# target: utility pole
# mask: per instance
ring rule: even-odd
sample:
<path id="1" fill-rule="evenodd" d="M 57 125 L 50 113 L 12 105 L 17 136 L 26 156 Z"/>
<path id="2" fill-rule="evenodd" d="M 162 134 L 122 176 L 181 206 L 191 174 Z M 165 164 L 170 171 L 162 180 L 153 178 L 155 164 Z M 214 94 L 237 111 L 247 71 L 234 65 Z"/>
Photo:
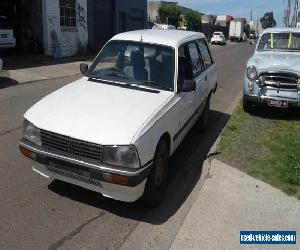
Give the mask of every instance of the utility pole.
<path id="1" fill-rule="evenodd" d="M 288 0 L 287 15 L 287 20 L 286 18 L 287 22 L 287 27 L 291 26 L 290 25 L 290 5 L 291 1 L 289 0 Z"/>
<path id="2" fill-rule="evenodd" d="M 296 27 L 298 22 L 298 17 L 299 5 L 298 0 L 295 0 L 294 15 L 294 27 Z"/>
<path id="3" fill-rule="evenodd" d="M 253 21 L 253 13 L 251 9 L 250 14 L 250 20 Z"/>

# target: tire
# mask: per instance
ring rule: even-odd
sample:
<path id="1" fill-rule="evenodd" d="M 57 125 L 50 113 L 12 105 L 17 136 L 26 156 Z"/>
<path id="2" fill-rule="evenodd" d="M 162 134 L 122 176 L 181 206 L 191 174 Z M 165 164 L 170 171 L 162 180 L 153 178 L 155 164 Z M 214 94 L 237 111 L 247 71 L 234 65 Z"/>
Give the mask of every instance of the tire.
<path id="1" fill-rule="evenodd" d="M 142 198 L 145 204 L 151 207 L 156 207 L 161 201 L 165 192 L 167 184 L 168 161 L 169 155 L 169 150 L 166 142 L 163 138 L 158 144 L 156 150 L 153 161 L 153 166 L 150 174 L 148 177 L 146 184 L 144 193 Z"/>
<path id="2" fill-rule="evenodd" d="M 206 101 L 203 111 L 196 124 L 196 126 L 199 131 L 199 132 L 203 132 L 206 131 L 206 130 L 208 126 L 208 121 L 210 109 L 210 96 L 209 96 Z"/>

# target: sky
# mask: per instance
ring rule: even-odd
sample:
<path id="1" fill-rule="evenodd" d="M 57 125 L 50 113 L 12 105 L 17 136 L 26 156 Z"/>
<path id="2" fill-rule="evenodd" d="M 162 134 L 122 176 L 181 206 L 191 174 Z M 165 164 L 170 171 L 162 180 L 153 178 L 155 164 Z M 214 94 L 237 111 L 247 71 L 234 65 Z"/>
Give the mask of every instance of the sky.
<path id="1" fill-rule="evenodd" d="M 253 10 L 253 20 L 255 20 L 262 17 L 266 12 L 273 11 L 275 20 L 276 20 L 278 26 L 283 26 L 283 10 L 286 9 L 287 0 L 172 0 L 178 2 L 179 5 L 191 8 L 199 11 L 206 14 L 223 15 L 227 14 L 236 17 L 246 17 L 247 20 L 250 20 L 250 11 Z M 293 6 L 293 0 L 292 1 L 292 8 Z"/>

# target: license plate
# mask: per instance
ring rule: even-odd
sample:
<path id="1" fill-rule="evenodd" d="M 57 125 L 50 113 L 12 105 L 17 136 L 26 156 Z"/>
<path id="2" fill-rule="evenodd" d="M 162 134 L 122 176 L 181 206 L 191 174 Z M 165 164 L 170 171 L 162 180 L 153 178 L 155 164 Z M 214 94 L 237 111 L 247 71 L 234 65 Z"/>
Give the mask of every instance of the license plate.
<path id="1" fill-rule="evenodd" d="M 65 171 L 72 173 L 89 178 L 90 178 L 90 172 L 87 170 L 85 170 L 73 167 L 74 166 L 69 166 L 68 164 L 64 164 L 59 162 L 50 161 L 49 164 L 50 167 Z"/>
<path id="2" fill-rule="evenodd" d="M 288 108 L 288 101 L 280 100 L 269 99 L 268 102 L 268 106 L 282 108 Z"/>
<path id="3" fill-rule="evenodd" d="M 1 38 L 7 38 L 7 34 L 1 34 Z"/>

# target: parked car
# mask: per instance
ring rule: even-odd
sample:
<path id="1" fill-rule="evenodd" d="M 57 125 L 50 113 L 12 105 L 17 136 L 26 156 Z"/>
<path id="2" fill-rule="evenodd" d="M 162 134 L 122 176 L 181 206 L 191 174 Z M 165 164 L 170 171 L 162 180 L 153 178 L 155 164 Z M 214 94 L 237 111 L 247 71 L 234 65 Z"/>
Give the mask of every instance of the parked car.
<path id="1" fill-rule="evenodd" d="M 176 27 L 174 25 L 160 24 L 156 24 L 151 28 L 154 30 L 176 30 Z"/>
<path id="2" fill-rule="evenodd" d="M 243 41 L 246 42 L 248 38 L 247 37 L 246 33 L 243 33 Z"/>
<path id="3" fill-rule="evenodd" d="M 15 48 L 16 44 L 16 38 L 15 40 L 13 29 L 9 22 L 9 21 L 6 17 L 2 16 L 0 16 L 0 49 L 2 49 Z"/>
<path id="4" fill-rule="evenodd" d="M 156 204 L 162 199 L 166 186 L 169 157 L 173 154 L 191 128 L 195 125 L 202 131 L 207 127 L 211 96 L 217 89 L 217 70 L 205 37 L 202 33 L 179 31 L 144 30 L 124 33 L 116 35 L 108 42 L 97 56 L 90 68 L 85 64 L 81 64 L 81 71 L 84 77 L 58 90 L 44 98 L 28 110 L 24 116 L 24 134 L 19 144 L 22 154 L 32 159 L 33 170 L 45 177 L 71 183 L 101 193 L 107 197 L 127 202 L 133 202 L 142 197 L 148 204 Z"/>
<path id="5" fill-rule="evenodd" d="M 225 36 L 223 32 L 214 32 L 212 37 L 211 40 L 211 44 L 220 44 L 224 45 L 226 44 L 226 40 Z"/>
<path id="6" fill-rule="evenodd" d="M 290 106 L 300 107 L 300 30 L 295 28 L 273 28 L 271 29 L 266 29 L 262 34 L 258 42 L 255 53 L 248 62 L 244 80 L 243 106 L 245 111 L 252 111 L 259 104 L 267 104 L 265 105 L 281 108 L 286 108 Z"/>

